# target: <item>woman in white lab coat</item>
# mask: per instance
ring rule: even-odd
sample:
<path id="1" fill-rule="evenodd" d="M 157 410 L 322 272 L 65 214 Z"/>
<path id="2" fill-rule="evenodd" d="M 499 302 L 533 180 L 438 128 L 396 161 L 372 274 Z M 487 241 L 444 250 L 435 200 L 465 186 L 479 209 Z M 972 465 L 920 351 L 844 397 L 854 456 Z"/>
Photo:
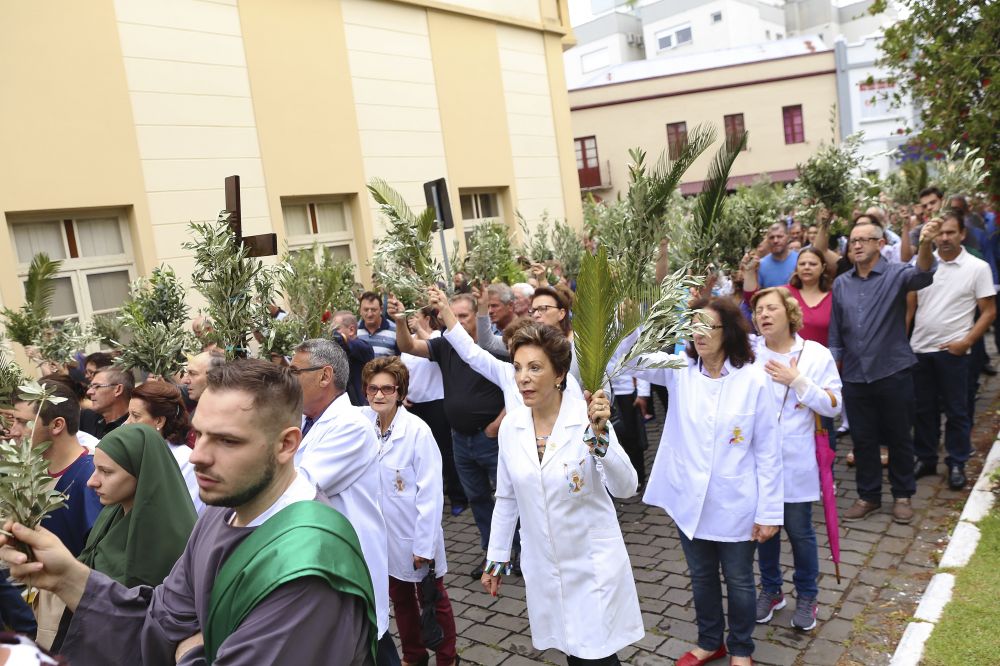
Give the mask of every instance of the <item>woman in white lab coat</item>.
<path id="1" fill-rule="evenodd" d="M 436 650 L 437 666 L 449 666 L 457 662 L 453 611 L 442 580 L 447 568 L 441 518 L 443 507 L 442 466 L 441 455 L 429 426 L 402 406 L 408 390 L 409 374 L 407 368 L 397 356 L 376 358 L 365 365 L 362 372 L 362 382 L 370 405 L 360 409 L 372 420 L 379 444 L 380 500 L 388 535 L 389 596 L 392 602 L 403 651 L 403 664 L 416 664 L 427 658 L 427 650 L 421 638 L 420 606 L 417 585 L 428 573 L 427 564 L 434 563 L 437 585 L 436 620 L 443 630 L 444 641 Z"/>
<path id="2" fill-rule="evenodd" d="M 681 657 L 677 666 L 701 666 L 729 654 L 733 665 L 744 666 L 752 663 L 755 604 L 753 562 L 756 543 L 766 541 L 776 533 L 783 520 L 783 491 L 781 449 L 776 406 L 767 375 L 755 365 L 745 320 L 736 305 L 726 297 L 696 300 L 692 305 L 707 330 L 695 336 L 687 348 L 688 366 L 681 369 L 641 369 L 644 362 L 670 359 L 671 355 L 661 352 L 644 355 L 632 374 L 669 388 L 670 402 L 661 440 L 644 495 L 644 502 L 663 508 L 676 522 L 691 577 L 698 630 L 698 646 Z M 726 583 L 729 636 L 723 643 L 726 625 L 719 576 L 720 566 Z"/>
<path id="3" fill-rule="evenodd" d="M 755 340 L 756 364 L 771 377 L 771 389 L 777 403 L 782 437 L 782 454 L 784 474 L 784 529 L 792 546 L 796 609 L 791 621 L 792 627 L 806 631 L 816 626 L 818 583 L 818 548 L 812 521 L 812 504 L 820 498 L 819 472 L 815 448 L 815 415 L 833 417 L 840 413 L 842 383 L 831 352 L 817 342 L 803 340 L 796 332 L 802 327 L 802 311 L 796 299 L 783 286 L 758 291 L 751 300 L 755 324 L 761 336 Z M 761 588 L 757 598 L 756 619 L 758 623 L 770 622 L 774 612 L 786 606 L 780 562 L 780 534 L 758 546 Z"/>
<path id="4" fill-rule="evenodd" d="M 533 323 L 519 329 L 510 340 L 511 356 L 524 405 L 509 412 L 500 427 L 496 498 L 486 568 L 481 582 L 495 596 L 500 586 L 500 573 L 507 569 L 515 526 L 520 517 L 521 560 L 533 646 L 540 650 L 554 648 L 568 655 L 569 664 L 618 665 L 617 651 L 644 637 L 644 628 L 631 567 L 612 498 L 635 495 L 638 477 L 607 421 L 611 409 L 603 392 L 598 392 L 588 406 L 584 400 L 563 394 L 571 358 L 569 341 L 554 327 Z"/>

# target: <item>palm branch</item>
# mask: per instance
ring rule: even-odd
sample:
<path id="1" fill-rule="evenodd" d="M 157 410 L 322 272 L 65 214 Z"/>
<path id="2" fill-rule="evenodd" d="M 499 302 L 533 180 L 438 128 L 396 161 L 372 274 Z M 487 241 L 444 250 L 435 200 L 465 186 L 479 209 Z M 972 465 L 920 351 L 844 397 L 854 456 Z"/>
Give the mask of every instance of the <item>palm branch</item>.
<path id="1" fill-rule="evenodd" d="M 573 308 L 574 343 L 582 387 L 588 391 L 595 392 L 622 371 L 626 365 L 643 354 L 671 348 L 678 342 L 688 339 L 702 328 L 691 315 L 686 305 L 691 289 L 701 285 L 703 279 L 687 274 L 686 268 L 665 277 L 660 285 L 641 285 L 627 284 L 615 279 L 605 248 L 601 247 L 595 255 L 585 254 L 577 281 L 577 292 Z M 624 340 L 637 329 L 641 329 L 636 341 L 625 349 L 620 349 Z M 665 368 L 683 365 L 683 360 L 672 360 Z M 614 367 L 608 369 L 612 359 L 616 359 Z"/>
<path id="2" fill-rule="evenodd" d="M 720 239 L 728 232 L 723 227 L 726 221 L 723 215 L 725 208 L 729 174 L 736 159 L 746 144 L 748 135 L 745 131 L 734 140 L 725 142 L 713 159 L 701 192 L 696 202 L 692 216 L 680 231 L 682 249 L 694 272 L 699 275 L 706 274 L 710 266 L 719 266 L 725 263 L 719 255 Z"/>
<path id="3" fill-rule="evenodd" d="M 385 216 L 388 223 L 386 233 L 375 242 L 372 264 L 376 280 L 381 288 L 394 295 L 410 309 L 425 299 L 426 287 L 442 279 L 442 271 L 440 265 L 433 255 L 433 235 L 436 215 L 433 208 L 428 208 L 418 215 L 414 214 L 401 195 L 382 179 L 372 178 L 367 188 Z"/>
<path id="4" fill-rule="evenodd" d="M 30 264 L 25 285 L 25 300 L 40 317 L 47 317 L 51 307 L 55 291 L 55 276 L 58 272 L 62 264 L 61 260 L 52 261 L 46 253 L 38 253 L 33 258 Z"/>

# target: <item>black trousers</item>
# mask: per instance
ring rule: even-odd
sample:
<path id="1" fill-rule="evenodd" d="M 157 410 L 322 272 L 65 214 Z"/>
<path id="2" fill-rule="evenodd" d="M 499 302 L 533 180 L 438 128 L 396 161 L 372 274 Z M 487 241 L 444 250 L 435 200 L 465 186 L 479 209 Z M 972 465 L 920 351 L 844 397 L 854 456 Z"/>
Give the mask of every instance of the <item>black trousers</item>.
<path id="1" fill-rule="evenodd" d="M 914 494 L 916 487 L 914 472 L 914 449 L 911 431 L 913 426 L 915 397 L 912 368 L 907 368 L 892 375 L 870 383 L 843 382 L 843 396 L 855 451 L 857 489 L 860 499 L 881 504 L 882 486 L 882 468 L 880 460 L 880 445 L 887 445 L 889 457 L 889 479 L 893 498 L 909 498 Z"/>
<path id="2" fill-rule="evenodd" d="M 468 502 L 458 477 L 454 461 L 452 437 L 452 432 L 445 413 L 442 399 L 420 403 L 414 403 L 408 410 L 423 420 L 430 428 L 441 453 L 442 459 L 444 492 L 453 505 L 465 506 Z"/>
<path id="3" fill-rule="evenodd" d="M 641 413 L 634 405 L 636 394 L 634 392 L 626 395 L 616 394 L 614 398 L 619 418 L 614 424 L 616 434 L 620 443 L 626 452 L 632 464 L 638 475 L 639 483 L 643 483 L 646 478 L 646 473 L 644 461 L 644 452 L 647 447 L 645 427 Z"/>

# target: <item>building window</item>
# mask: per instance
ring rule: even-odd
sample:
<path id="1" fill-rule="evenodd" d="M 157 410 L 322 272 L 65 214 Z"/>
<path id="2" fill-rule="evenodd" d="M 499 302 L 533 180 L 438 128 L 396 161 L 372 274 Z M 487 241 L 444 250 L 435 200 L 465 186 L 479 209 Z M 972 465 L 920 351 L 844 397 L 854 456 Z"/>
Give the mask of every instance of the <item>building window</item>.
<path id="1" fill-rule="evenodd" d="M 601 177 L 595 136 L 574 139 L 578 172 L 581 188 L 593 188 L 601 186 Z"/>
<path id="2" fill-rule="evenodd" d="M 711 13 L 711 22 L 714 23 L 718 23 L 722 21 L 722 14 L 721 10 L 716 12 Z"/>
<path id="3" fill-rule="evenodd" d="M 725 136 L 727 144 L 731 144 L 737 142 L 745 130 L 744 115 L 740 112 L 739 114 L 724 115 L 724 120 Z"/>
<path id="4" fill-rule="evenodd" d="M 305 201 L 294 199 L 282 199 L 282 213 L 284 218 L 288 249 L 294 251 L 307 249 L 316 244 L 330 249 L 335 258 L 357 262 L 354 248 L 353 227 L 347 198 L 332 197 L 325 200 Z"/>
<path id="5" fill-rule="evenodd" d="M 467 249 L 470 245 L 470 238 L 473 230 L 478 222 L 502 217 L 502 212 L 499 193 L 495 190 L 460 190 L 460 206 L 463 223 L 463 229 Z"/>
<path id="6" fill-rule="evenodd" d="M 671 28 L 659 31 L 655 35 L 658 50 L 661 51 L 691 43 L 693 39 L 692 27 L 688 24 L 681 26 L 675 26 Z"/>
<path id="7" fill-rule="evenodd" d="M 54 279 L 55 290 L 50 315 L 57 320 L 77 319 L 86 324 L 96 314 L 115 312 L 128 297 L 130 283 L 134 277 L 135 268 L 128 227 L 124 213 L 105 213 L 89 215 L 55 215 L 21 221 L 12 220 L 10 230 L 17 257 L 19 279 L 24 283 L 32 259 L 38 252 L 46 253 L 50 259 L 63 261 Z"/>
<path id="8" fill-rule="evenodd" d="M 685 148 L 687 144 L 687 135 L 686 122 L 667 123 L 667 130 L 668 152 L 669 159 L 674 160 L 678 159 Z"/>
<path id="9" fill-rule="evenodd" d="M 785 144 L 805 143 L 802 110 L 802 105 L 795 105 L 793 106 L 787 106 L 782 108 L 785 140 Z"/>

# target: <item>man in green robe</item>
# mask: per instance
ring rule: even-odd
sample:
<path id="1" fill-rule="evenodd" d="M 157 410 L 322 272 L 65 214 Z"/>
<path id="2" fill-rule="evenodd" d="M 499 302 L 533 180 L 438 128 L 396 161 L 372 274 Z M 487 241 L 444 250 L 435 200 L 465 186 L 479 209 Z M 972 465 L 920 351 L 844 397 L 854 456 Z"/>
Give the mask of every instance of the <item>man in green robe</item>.
<path id="1" fill-rule="evenodd" d="M 261 361 L 234 361 L 211 371 L 193 424 L 199 436 L 190 460 L 195 466 L 202 500 L 209 506 L 193 529 L 185 550 L 161 586 L 127 588 L 76 560 L 51 533 L 8 524 L 16 538 L 32 547 L 36 560 L 28 563 L 23 553 L 7 546 L 8 538 L 0 536 L 0 556 L 10 564 L 12 576 L 57 593 L 74 613 L 62 652 L 73 664 L 200 665 L 319 664 L 372 665 L 376 634 L 373 587 L 354 530 L 315 487 L 296 473 L 293 460 L 301 438 L 302 395 L 298 382 L 288 370 Z"/>

